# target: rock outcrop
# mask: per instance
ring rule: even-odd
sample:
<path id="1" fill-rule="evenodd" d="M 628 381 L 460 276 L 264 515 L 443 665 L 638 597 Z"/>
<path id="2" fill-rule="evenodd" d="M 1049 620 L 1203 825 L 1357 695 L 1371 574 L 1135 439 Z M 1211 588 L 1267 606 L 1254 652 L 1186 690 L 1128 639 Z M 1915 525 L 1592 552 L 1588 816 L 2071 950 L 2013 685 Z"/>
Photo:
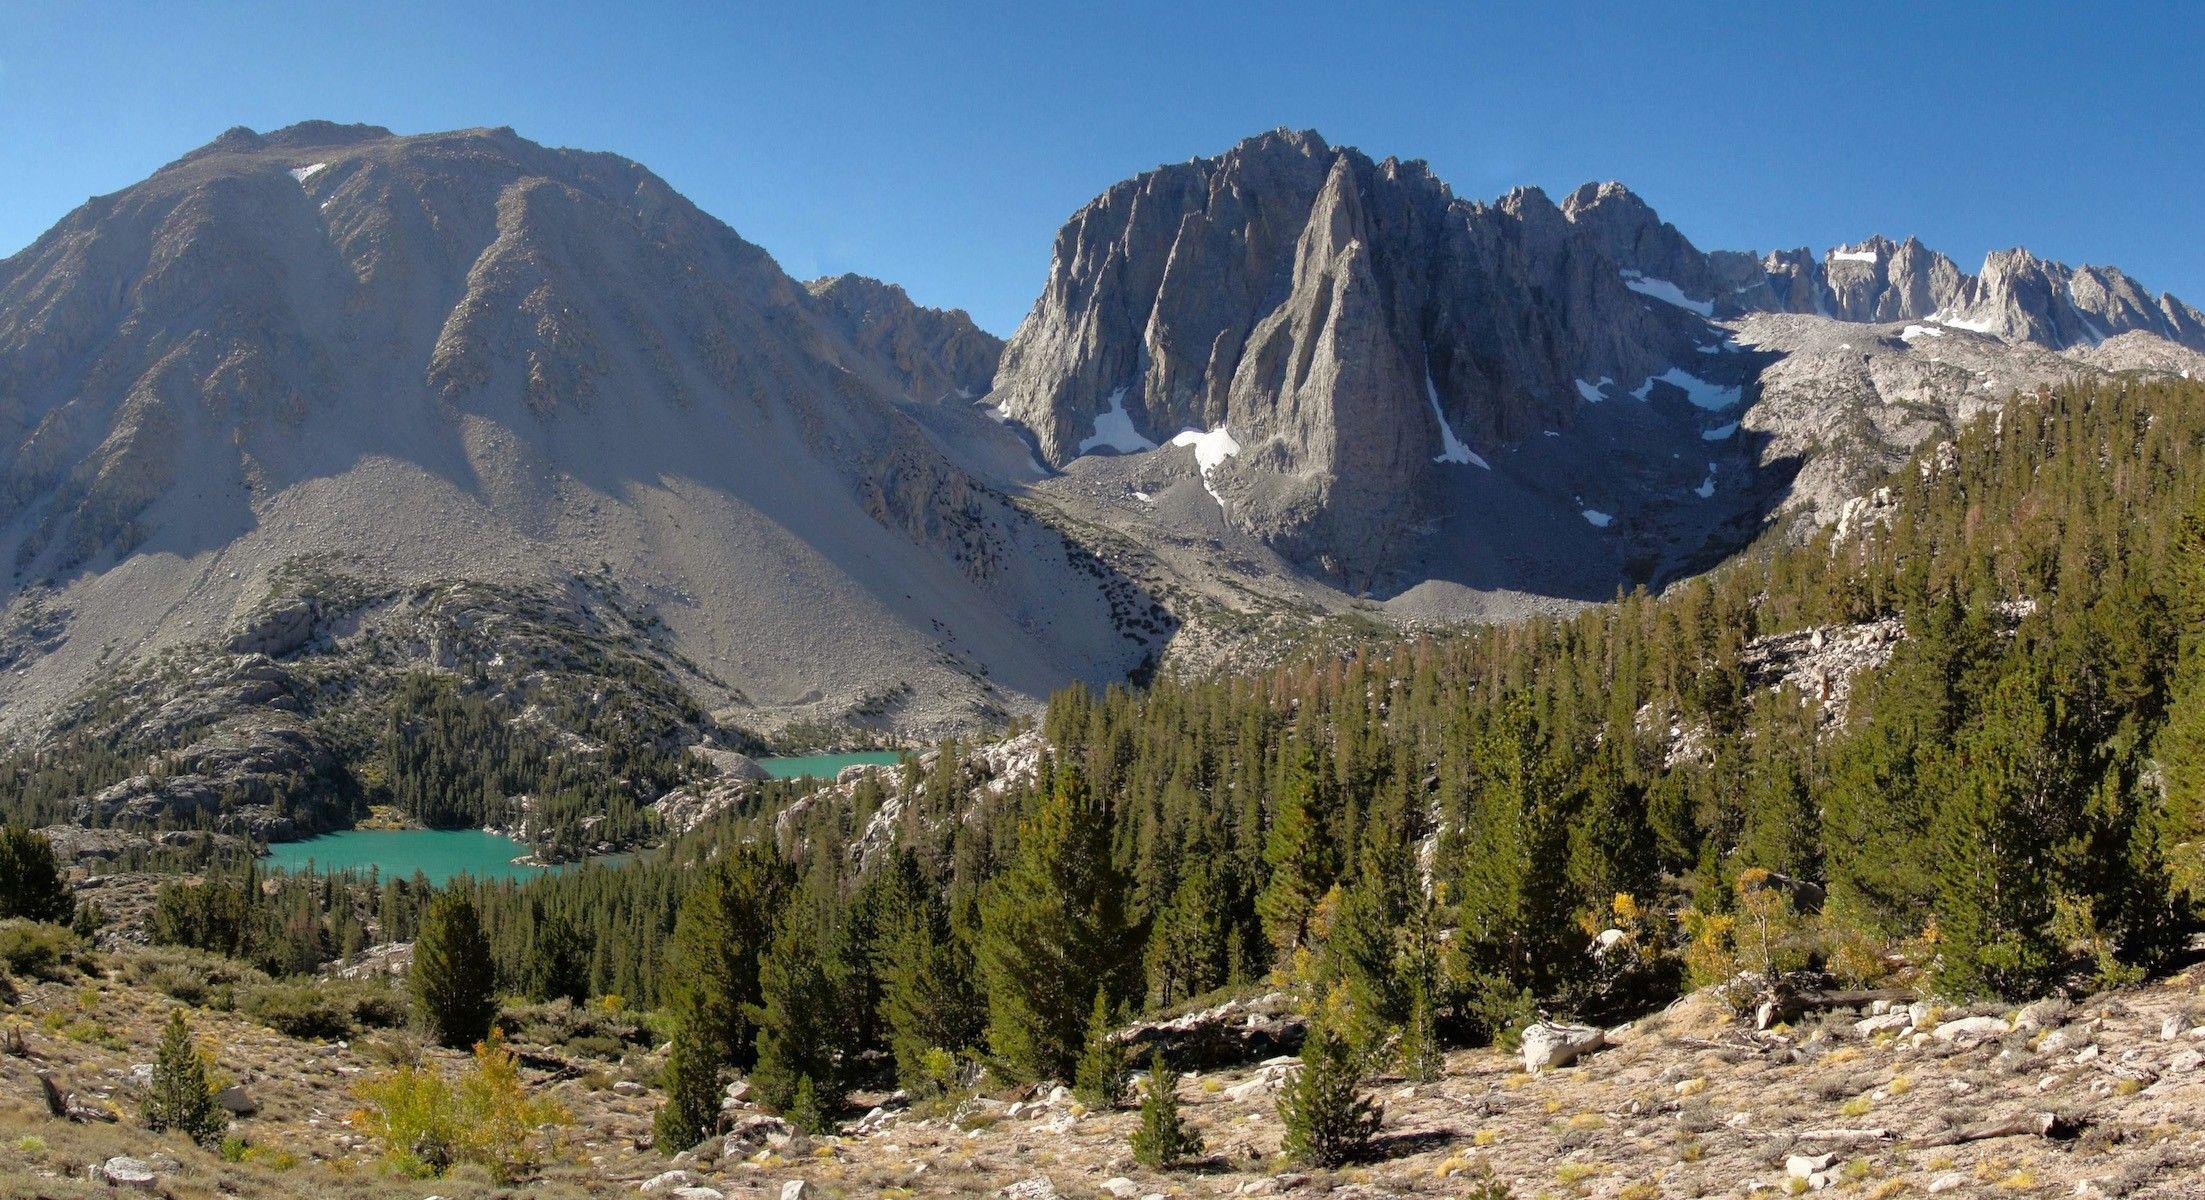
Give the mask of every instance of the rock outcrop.
<path id="1" fill-rule="evenodd" d="M 1491 206 L 1458 200 L 1421 162 L 1377 161 L 1308 133 L 1280 131 L 1248 140 L 1221 156 L 1163 168 L 1114 187 L 1075 215 L 1059 235 L 1044 295 L 1008 345 L 990 399 L 999 412 L 1029 428 L 1052 465 L 1095 451 L 1137 452 L 1171 440 L 1194 447 L 1204 482 L 1235 523 L 1341 580 L 1368 574 L 1403 531 L 1432 512 L 1439 477 L 1483 461 L 1479 449 L 1537 434 L 1583 403 L 1581 380 L 1647 380 L 1682 362 L 1706 336 L 1698 312 L 1648 298 L 1601 249 L 1614 230 L 1579 226 L 1540 191 L 1518 190 Z"/>
<path id="2" fill-rule="evenodd" d="M 811 281 L 806 288 L 849 340 L 878 362 L 890 368 L 910 398 L 923 401 L 974 400 L 987 393 L 1004 349 L 1001 340 L 979 328 L 963 310 L 932 309 L 916 305 L 900 286 L 859 275 L 847 274 Z"/>

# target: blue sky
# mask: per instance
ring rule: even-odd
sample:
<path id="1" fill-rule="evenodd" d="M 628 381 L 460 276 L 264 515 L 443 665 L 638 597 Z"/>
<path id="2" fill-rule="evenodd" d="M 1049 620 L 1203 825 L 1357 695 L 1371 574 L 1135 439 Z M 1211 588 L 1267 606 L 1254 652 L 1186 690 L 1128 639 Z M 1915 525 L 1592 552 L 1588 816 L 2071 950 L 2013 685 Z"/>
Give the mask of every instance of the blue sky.
<path id="1" fill-rule="evenodd" d="M 966 307 L 988 328 L 1008 334 L 1039 292 L 1057 226 L 1102 187 L 1159 163 L 1214 153 L 1273 125 L 1308 127 L 1377 155 L 1423 158 L 1464 197 L 1489 198 L 1522 183 L 1560 193 L 1587 179 L 1623 179 L 1702 247 L 1824 246 L 1874 233 L 1917 234 L 1973 269 L 1986 249 L 2024 243 L 2053 258 L 2119 264 L 2149 285 L 2205 306 L 2205 118 L 2196 72 L 2205 58 L 2205 5 L 1930 4 L 1452 5 L 1005 4 L 955 5 L 167 4 L 33 5 L 0 0 L 0 255 L 14 253 L 87 196 L 118 190 L 235 124 L 265 130 L 312 117 L 379 124 L 404 132 L 505 124 L 542 143 L 615 151 L 640 161 L 803 277 L 852 269 L 902 283 L 923 303 Z"/>

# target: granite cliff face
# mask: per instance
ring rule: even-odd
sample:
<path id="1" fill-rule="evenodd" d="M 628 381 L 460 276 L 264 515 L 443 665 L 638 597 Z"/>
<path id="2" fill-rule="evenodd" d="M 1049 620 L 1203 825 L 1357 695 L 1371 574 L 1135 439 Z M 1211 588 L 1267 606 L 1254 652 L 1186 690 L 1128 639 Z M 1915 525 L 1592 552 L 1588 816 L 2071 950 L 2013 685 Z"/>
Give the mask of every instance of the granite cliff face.
<path id="1" fill-rule="evenodd" d="M 1077 214 L 1059 235 L 1044 295 L 1007 346 L 991 400 L 1000 413 L 1031 429 L 1045 459 L 1056 467 L 1094 450 L 1138 451 L 1190 432 L 1211 437 L 1197 449 L 1207 484 L 1236 522 L 1338 579 L 1367 575 L 1391 540 L 1435 510 L 1434 488 L 1446 472 L 1475 469 L 1483 448 L 1537 434 L 1582 401 L 1578 379 L 1643 380 L 1690 353 L 1702 324 L 1687 310 L 1642 302 L 1597 243 L 1539 191 L 1518 191 L 1489 206 L 1460 201 L 1420 163 L 1377 162 L 1308 133 L 1277 132 L 1248 140 L 1222 156 L 1163 168 L 1113 188 Z"/>
<path id="2" fill-rule="evenodd" d="M 1046 288 L 1005 349 L 988 402 L 1057 470 L 1099 455 L 1185 454 L 1225 522 L 1331 586 L 1386 597 L 1440 577 L 1552 596 L 1544 567 L 1464 572 L 1445 560 L 1464 551 L 1521 563 L 1563 557 L 1591 564 L 1558 594 L 1599 595 L 1706 565 L 1786 509 L 1822 515 L 1914 445 L 2012 388 L 2127 368 L 2188 370 L 2205 344 L 2198 312 L 2172 296 L 2151 297 L 2118 269 L 2050 264 L 2019 250 L 1992 254 L 1976 276 L 1916 240 L 1871 239 L 1825 252 L 1703 252 L 1620 183 L 1586 184 L 1557 203 L 1528 188 L 1487 205 L 1459 199 L 1421 163 L 1373 159 L 1308 132 L 1279 131 L 1249 139 L 1217 157 L 1166 166 L 1112 187 L 1073 216 L 1058 235 Z M 1607 532 L 1591 546 L 1531 517 L 1558 512 Z M 1477 531 L 1450 550 L 1448 528 Z"/>

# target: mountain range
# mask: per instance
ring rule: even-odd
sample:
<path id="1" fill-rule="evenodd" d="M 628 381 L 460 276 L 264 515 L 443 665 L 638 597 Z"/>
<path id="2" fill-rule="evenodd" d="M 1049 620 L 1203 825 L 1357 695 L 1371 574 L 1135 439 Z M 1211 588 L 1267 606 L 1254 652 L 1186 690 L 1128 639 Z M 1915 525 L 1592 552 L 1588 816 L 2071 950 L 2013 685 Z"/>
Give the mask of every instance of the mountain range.
<path id="1" fill-rule="evenodd" d="M 1379 159 L 1286 129 L 1113 185 L 1065 223 L 1036 305 L 1008 342 L 860 275 L 803 282 L 634 162 L 542 146 L 499 128 L 419 136 L 312 121 L 266 134 L 236 128 L 124 191 L 88 201 L 0 270 L 0 734 L 24 748 L 71 736 L 161 755 L 288 728 L 343 731 L 409 670 L 456 671 L 531 713 L 609 712 L 665 741 L 751 749 L 769 739 L 929 736 L 1000 723 L 1060 685 L 1264 660 L 1339 628 L 1428 627 L 1569 608 L 1706 570 L 1761 536 L 1863 518 L 1876 480 L 1915 449 L 2019 389 L 2116 372 L 2205 373 L 2205 316 L 2120 272 L 1998 251 L 1973 275 L 1916 241 L 1875 237 L 1823 253 L 1701 251 L 1621 184 L 1465 201 L 1421 163 Z M 642 677 L 697 707 L 627 704 Z"/>

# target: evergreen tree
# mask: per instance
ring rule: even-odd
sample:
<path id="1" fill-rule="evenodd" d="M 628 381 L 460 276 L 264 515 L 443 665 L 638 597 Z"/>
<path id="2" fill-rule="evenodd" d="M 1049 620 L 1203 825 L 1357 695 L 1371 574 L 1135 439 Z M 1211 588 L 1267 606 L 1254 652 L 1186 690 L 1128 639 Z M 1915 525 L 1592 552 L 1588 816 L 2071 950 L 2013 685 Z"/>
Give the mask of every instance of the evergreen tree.
<path id="1" fill-rule="evenodd" d="M 46 836 L 17 824 L 0 825 L 0 919 L 14 918 L 53 923 L 68 922 L 73 908 L 57 859 Z"/>
<path id="2" fill-rule="evenodd" d="M 923 881 L 917 860 L 906 847 L 889 869 L 891 896 L 886 902 L 887 926 L 879 943 L 880 1013 L 901 1086 L 916 1095 L 938 1084 L 928 1060 L 940 1052 L 959 1053 L 977 1044 L 985 1018 L 985 1006 L 973 988 L 972 954 L 952 928 L 943 898 Z"/>
<path id="3" fill-rule="evenodd" d="M 466 1048 L 486 1037 L 496 1012 L 493 959 L 474 904 L 464 893 L 449 892 L 439 895 L 426 910 L 414 946 L 409 978 L 416 1014 L 433 1038 L 446 1047 Z"/>
<path id="4" fill-rule="evenodd" d="M 1574 919 L 1577 908 L 1567 873 L 1570 803 L 1557 752 L 1526 701 L 1514 700 L 1502 705 L 1480 743 L 1477 763 L 1481 776 L 1475 807 L 1476 825 L 1464 850 L 1458 911 L 1461 928 L 1474 945 L 1476 964 L 1506 991 L 1525 990 L 1536 996 L 1553 995 L 1583 959 L 1587 935 Z"/>
<path id="5" fill-rule="evenodd" d="M 1183 876 L 1165 907 L 1158 913 L 1150 933 L 1147 966 L 1150 1000 L 1161 1008 L 1212 990 L 1225 982 L 1232 951 L 1232 940 L 1226 923 L 1231 903 L 1217 868 L 1210 860 L 1207 845 L 1192 846 Z"/>
<path id="6" fill-rule="evenodd" d="M 755 1062 L 756 1040 L 755 1015 L 759 999 L 759 963 L 779 917 L 789 887 L 787 870 L 769 844 L 749 843 L 732 850 L 726 858 L 707 869 L 682 900 L 667 955 L 669 975 L 665 1005 L 676 1027 L 689 1029 L 698 1052 L 710 1063 L 747 1069 Z"/>
<path id="7" fill-rule="evenodd" d="M 1148 1080 L 1140 1108 L 1140 1121 L 1131 1139 L 1131 1150 L 1137 1162 L 1152 1169 L 1165 1169 L 1198 1156 L 1203 1152 L 1203 1138 L 1181 1117 L 1177 1094 L 1181 1075 L 1169 1066 L 1159 1049 L 1153 1055 Z"/>
<path id="8" fill-rule="evenodd" d="M 820 1102 L 812 1076 L 805 1075 L 798 1078 L 786 1112 L 787 1117 L 793 1125 L 805 1133 L 816 1134 L 826 1132 L 829 1126 L 829 1119 Z"/>
<path id="9" fill-rule="evenodd" d="M 562 913 L 544 917 L 540 909 L 533 925 L 535 936 L 531 946 L 528 979 L 528 995 L 537 1000 L 565 999 L 579 1005 L 589 997 L 589 963 L 586 943 L 571 918 Z"/>
<path id="10" fill-rule="evenodd" d="M 1074 1090 L 1083 1103 L 1096 1110 L 1113 1109 L 1123 1103 L 1131 1082 L 1131 1072 L 1124 1046 L 1112 1038 L 1113 1027 L 1107 995 L 1098 988 L 1087 1029 L 1084 1046 L 1074 1073 Z"/>
<path id="11" fill-rule="evenodd" d="M 1382 1121 L 1382 1112 L 1360 1094 L 1359 1056 L 1349 1039 L 1324 1018 L 1313 1022 L 1302 1050 L 1302 1066 L 1289 1077 L 1276 1106 L 1284 1131 L 1282 1150 L 1290 1160 L 1300 1165 L 1330 1169 L 1340 1167 L 1364 1154 Z"/>
<path id="12" fill-rule="evenodd" d="M 1335 883 L 1337 867 L 1333 805 L 1334 795 L 1322 760 L 1311 742 L 1298 741 L 1286 768 L 1264 852 L 1270 878 L 1256 901 L 1266 937 L 1275 953 L 1282 955 L 1307 942 L 1317 905 Z"/>
<path id="13" fill-rule="evenodd" d="M 1061 765 L 1048 792 L 1020 827 L 1017 853 L 1008 869 L 989 889 L 982 906 L 982 933 L 977 959 L 989 1010 L 987 1037 L 991 1050 L 1014 1078 L 1034 1079 L 1069 1076 L 1082 1045 L 1092 987 L 1111 992 L 1124 961 L 1123 883 L 1112 863 L 1108 817 L 1075 769 Z"/>
<path id="14" fill-rule="evenodd" d="M 667 1098 L 653 1118 L 654 1148 L 665 1154 L 677 1153 L 695 1146 L 709 1133 L 719 1118 L 720 1088 L 718 1063 L 701 1044 L 694 1030 L 678 1026 L 673 1032 L 669 1054 L 660 1078 Z"/>
<path id="15" fill-rule="evenodd" d="M 154 1131 L 176 1131 L 203 1145 L 212 1145 L 228 1126 L 228 1115 L 216 1102 L 208 1064 L 194 1043 L 182 1009 L 171 1009 L 156 1055 L 152 1080 L 143 1105 L 144 1123 Z"/>
<path id="16" fill-rule="evenodd" d="M 786 906 L 779 928 L 759 966 L 760 1001 L 753 1016 L 756 1028 L 756 1060 L 750 1078 L 761 1102 L 787 1115 L 795 1110 L 800 1086 L 808 1092 L 813 1109 L 839 1107 L 842 1091 L 845 1027 L 838 993 L 820 952 L 837 915 L 816 895 Z"/>
<path id="17" fill-rule="evenodd" d="M 1939 983 L 1950 995 L 2019 997 L 2038 993 L 2056 966 L 2059 949 L 2050 929 L 2055 907 L 2054 851 L 2072 831 L 2083 801 L 2073 731 L 2059 718 L 2056 699 L 2041 669 L 2025 663 L 1995 684 L 1982 713 L 1960 736 L 1952 785 L 1935 826 L 1940 885 L 1937 901 Z"/>

